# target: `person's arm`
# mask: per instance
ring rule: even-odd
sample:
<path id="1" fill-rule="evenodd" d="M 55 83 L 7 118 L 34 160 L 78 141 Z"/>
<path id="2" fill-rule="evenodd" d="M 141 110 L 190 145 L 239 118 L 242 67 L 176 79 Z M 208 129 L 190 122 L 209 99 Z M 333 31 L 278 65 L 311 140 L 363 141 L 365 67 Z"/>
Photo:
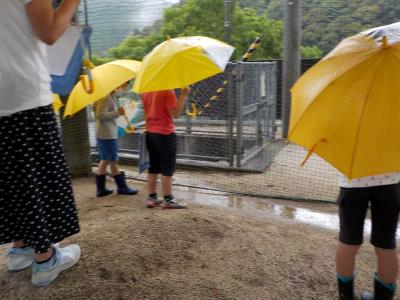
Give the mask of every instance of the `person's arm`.
<path id="1" fill-rule="evenodd" d="M 67 28 L 74 14 L 76 9 L 80 2 L 80 0 L 64 0 L 57 10 L 54 11 L 50 0 L 33 0 L 26 5 L 26 11 L 35 34 L 40 40 L 49 45 L 54 44 Z"/>
<path id="2" fill-rule="evenodd" d="M 124 114 L 124 110 L 122 106 L 116 111 L 107 111 L 108 104 L 109 98 L 108 97 L 104 99 L 97 102 L 95 106 L 95 118 L 99 119 L 100 120 L 110 120 L 118 118 L 119 116 Z"/>
<path id="3" fill-rule="evenodd" d="M 169 110 L 170 115 L 175 118 L 179 117 L 181 114 L 184 108 L 185 101 L 190 91 L 190 89 L 189 87 L 186 87 L 182 88 L 180 96 L 177 102 L 177 104 L 175 108 Z"/>

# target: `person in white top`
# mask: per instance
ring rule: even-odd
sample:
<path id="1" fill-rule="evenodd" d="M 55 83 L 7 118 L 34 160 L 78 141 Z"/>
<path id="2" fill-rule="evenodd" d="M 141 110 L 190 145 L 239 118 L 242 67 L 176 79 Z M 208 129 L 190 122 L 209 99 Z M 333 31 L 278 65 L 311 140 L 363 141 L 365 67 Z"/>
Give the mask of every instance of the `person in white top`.
<path id="1" fill-rule="evenodd" d="M 366 291 L 362 292 L 361 299 L 393 299 L 395 294 L 398 271 L 398 260 L 396 248 L 396 233 L 400 209 L 400 173 L 388 173 L 348 180 L 344 175 L 339 178 L 340 193 L 338 197 L 340 226 L 339 240 L 336 253 L 336 267 L 339 292 L 339 299 L 355 299 L 354 292 L 354 272 L 356 255 L 363 241 L 363 228 L 368 206 L 371 210 L 372 231 L 370 242 L 375 248 L 377 259 L 377 270 L 374 276 L 374 295 Z"/>
<path id="2" fill-rule="evenodd" d="M 47 58 L 47 46 L 55 43 L 68 27 L 80 0 L 64 0 L 57 10 L 53 10 L 51 0 L 0 0 L 0 183 L 0 244 L 14 243 L 8 252 L 8 270 L 18 271 L 32 266 L 32 283 L 39 286 L 46 285 L 55 280 L 60 272 L 73 266 L 78 262 L 80 255 L 79 245 L 70 245 L 62 248 L 57 243 L 79 231 L 78 217 L 69 175 L 64 157 L 56 120 L 51 106 L 52 96 Z"/>

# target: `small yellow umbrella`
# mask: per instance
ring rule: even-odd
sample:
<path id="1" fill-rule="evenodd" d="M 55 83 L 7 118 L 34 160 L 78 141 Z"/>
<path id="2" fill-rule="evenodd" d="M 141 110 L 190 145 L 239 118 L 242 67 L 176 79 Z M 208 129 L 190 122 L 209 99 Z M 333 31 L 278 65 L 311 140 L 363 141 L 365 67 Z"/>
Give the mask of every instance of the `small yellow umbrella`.
<path id="1" fill-rule="evenodd" d="M 73 89 L 68 99 L 64 115 L 64 117 L 73 115 L 85 107 L 103 98 L 124 83 L 134 78 L 140 68 L 141 62 L 132 60 L 116 60 L 96 67 L 91 71 L 93 79 L 93 91 L 88 92 L 82 82 L 82 80 L 77 83 Z"/>
<path id="2" fill-rule="evenodd" d="M 309 155 L 314 152 L 338 169 L 350 179 L 390 172 L 400 171 L 400 23 L 393 24 L 368 30 L 349 38 L 345 39 L 329 54 L 301 77 L 292 89 L 292 108 L 288 138 L 292 142 L 309 149 Z"/>
<path id="3" fill-rule="evenodd" d="M 146 92 L 181 88 L 217 74 L 223 72 L 234 50 L 232 46 L 211 38 L 200 36 L 194 36 L 192 37 L 184 37 L 169 39 L 155 47 L 145 58 L 135 81 L 133 89 L 136 93 L 142 93 Z"/>
<path id="4" fill-rule="evenodd" d="M 61 107 L 65 106 L 64 105 L 61 100 L 58 94 L 53 94 L 53 100 L 52 104 L 53 106 L 53 110 L 58 113 L 61 108 Z"/>

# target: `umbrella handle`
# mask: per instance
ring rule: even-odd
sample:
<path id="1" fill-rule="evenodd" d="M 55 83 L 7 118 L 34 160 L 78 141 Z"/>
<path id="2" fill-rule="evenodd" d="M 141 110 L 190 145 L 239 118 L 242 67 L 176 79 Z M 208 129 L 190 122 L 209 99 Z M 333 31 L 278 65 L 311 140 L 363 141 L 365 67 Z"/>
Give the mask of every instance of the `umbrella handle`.
<path id="1" fill-rule="evenodd" d="M 127 134 L 131 134 L 135 133 L 136 129 L 133 125 L 129 125 L 126 129 L 125 127 L 125 131 Z"/>
<path id="2" fill-rule="evenodd" d="M 134 126 L 131 124 L 126 115 L 123 115 L 127 123 L 127 127 L 125 128 L 125 132 L 129 134 L 133 134 L 136 130 Z"/>
<path id="3" fill-rule="evenodd" d="M 91 71 L 94 67 L 94 65 L 88 60 L 84 60 L 84 66 L 86 70 L 88 81 L 88 85 L 86 82 L 86 77 L 83 75 L 80 76 L 80 80 L 84 89 L 88 94 L 92 94 L 94 91 L 94 83 L 93 76 Z"/>
<path id="4" fill-rule="evenodd" d="M 198 117 L 199 112 L 198 108 L 195 103 L 191 103 L 191 106 L 192 110 L 190 111 L 191 110 L 186 110 L 186 114 L 191 117 L 191 118 L 196 119 L 197 115 Z"/>

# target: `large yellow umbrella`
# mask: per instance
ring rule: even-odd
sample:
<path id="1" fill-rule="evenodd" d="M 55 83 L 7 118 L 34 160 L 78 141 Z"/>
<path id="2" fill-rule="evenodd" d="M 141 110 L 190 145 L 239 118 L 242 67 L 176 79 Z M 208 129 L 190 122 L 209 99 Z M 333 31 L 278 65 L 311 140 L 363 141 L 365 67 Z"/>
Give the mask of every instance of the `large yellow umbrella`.
<path id="1" fill-rule="evenodd" d="M 350 179 L 390 172 L 400 171 L 400 22 L 387 26 L 371 29 L 344 40 L 330 53 L 321 61 L 302 76 L 292 89 L 292 108 L 288 138 L 292 142 L 302 146 L 309 150 L 309 155 L 314 152 L 327 161 Z"/>
<path id="2" fill-rule="evenodd" d="M 184 37 L 169 39 L 157 46 L 143 59 L 143 63 L 137 76 L 133 89 L 137 93 L 142 93 L 150 91 L 155 91 L 181 88 L 217 74 L 223 72 L 234 50 L 232 46 L 211 38 L 199 36 Z"/>
<path id="3" fill-rule="evenodd" d="M 134 78 L 140 68 L 141 62 L 133 60 L 116 60 L 96 67 L 92 70 L 93 84 L 93 91 L 89 92 L 87 91 L 82 83 L 82 80 L 77 83 L 69 96 L 64 114 L 64 116 L 69 116 L 76 113 L 88 105 L 103 98 L 124 83 Z M 85 80 L 88 80 L 86 76 Z"/>

